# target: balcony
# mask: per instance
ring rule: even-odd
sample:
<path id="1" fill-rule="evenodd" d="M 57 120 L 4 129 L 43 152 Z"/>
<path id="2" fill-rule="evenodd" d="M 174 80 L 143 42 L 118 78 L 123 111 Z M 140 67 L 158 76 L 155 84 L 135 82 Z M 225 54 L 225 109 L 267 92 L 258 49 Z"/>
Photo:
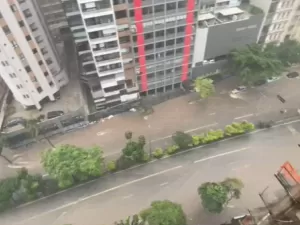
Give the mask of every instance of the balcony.
<path id="1" fill-rule="evenodd" d="M 117 25 L 130 24 L 130 22 L 128 18 L 126 17 L 124 18 L 116 19 L 116 23 Z"/>
<path id="2" fill-rule="evenodd" d="M 113 48 L 109 48 L 93 49 L 93 52 L 96 57 L 97 56 L 101 55 L 108 54 L 112 53 L 117 52 L 119 51 L 118 47 L 111 47 Z"/>
<path id="3" fill-rule="evenodd" d="M 100 71 L 98 71 L 98 76 L 101 77 L 102 77 L 113 74 L 122 73 L 123 71 L 123 69 L 121 68 L 114 68 L 116 69 L 111 69 L 103 71 L 98 70 Z"/>
<path id="4" fill-rule="evenodd" d="M 119 37 L 130 36 L 131 35 L 131 31 L 128 29 L 129 30 L 118 31 L 118 35 Z"/>
<path id="5" fill-rule="evenodd" d="M 95 90 L 91 90 L 91 94 L 94 100 L 95 99 L 100 98 L 104 98 L 103 90 L 99 89 L 97 90 L 93 91 Z"/>
<path id="6" fill-rule="evenodd" d="M 104 60 L 99 62 L 96 62 L 96 65 L 99 67 L 108 65 L 118 63 L 122 62 L 121 61 L 119 57 L 117 58 L 108 60 Z"/>
<path id="7" fill-rule="evenodd" d="M 116 4 L 114 4 L 113 8 L 114 6 L 114 11 L 128 10 L 126 9 L 128 9 L 128 5 L 125 3 L 121 4 L 114 5 Z"/>
<path id="8" fill-rule="evenodd" d="M 95 17 L 100 16 L 113 14 L 113 11 L 109 4 L 107 4 L 106 7 L 98 7 L 82 9 L 82 15 L 84 19 L 92 18 Z"/>
<path id="9" fill-rule="evenodd" d="M 86 30 L 88 32 L 92 32 L 108 29 L 114 29 L 115 27 L 114 23 L 112 22 L 108 23 L 99 24 L 91 25 L 87 25 Z"/>
<path id="10" fill-rule="evenodd" d="M 113 35 L 105 36 L 97 38 L 92 39 L 90 40 L 91 44 L 97 44 L 106 42 L 115 41 L 117 40 L 117 37 L 115 32 Z"/>

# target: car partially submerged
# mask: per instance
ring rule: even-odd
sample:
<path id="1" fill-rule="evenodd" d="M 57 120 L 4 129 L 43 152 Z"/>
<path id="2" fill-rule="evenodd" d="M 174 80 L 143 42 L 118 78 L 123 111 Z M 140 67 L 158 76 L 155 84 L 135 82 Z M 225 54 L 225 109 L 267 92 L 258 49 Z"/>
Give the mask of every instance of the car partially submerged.
<path id="1" fill-rule="evenodd" d="M 245 86 L 238 86 L 237 88 L 231 91 L 231 94 L 237 94 L 241 92 L 245 92 L 247 89 L 247 87 Z"/>

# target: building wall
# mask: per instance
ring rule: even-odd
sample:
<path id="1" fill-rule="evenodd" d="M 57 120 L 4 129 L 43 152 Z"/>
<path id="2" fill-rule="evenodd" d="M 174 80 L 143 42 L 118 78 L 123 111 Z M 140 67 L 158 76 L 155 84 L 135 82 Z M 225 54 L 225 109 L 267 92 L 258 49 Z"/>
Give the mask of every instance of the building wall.
<path id="1" fill-rule="evenodd" d="M 37 39 L 32 28 L 37 28 L 38 34 L 42 34 L 42 30 L 47 28 L 40 26 L 38 18 L 35 22 L 35 27 L 28 23 L 28 19 L 34 15 L 35 11 L 24 11 L 23 6 L 21 8 L 17 1 L 11 0 L 9 1 L 1 2 L 0 13 L 1 11 L 0 25 L 3 29 L 0 29 L 0 37 L 1 41 L 0 46 L 0 74 L 5 82 L 12 92 L 16 100 L 20 102 L 25 107 L 34 106 L 39 109 L 41 108 L 40 101 L 47 97 L 51 100 L 54 100 L 54 95 L 60 88 L 59 82 L 56 80 L 57 74 L 51 69 L 56 67 L 58 62 L 54 56 L 51 64 L 47 60 L 47 54 L 42 51 L 42 47 L 39 45 L 38 40 L 42 40 L 42 43 L 49 47 L 48 53 L 52 50 L 45 36 L 41 37 L 43 39 Z M 22 4 L 29 2 L 25 1 Z"/>
<path id="2" fill-rule="evenodd" d="M 206 76 L 204 75 L 214 74 L 219 72 L 225 69 L 226 69 L 227 65 L 228 65 L 228 61 L 226 60 L 221 60 L 216 62 L 204 65 L 200 64 L 202 63 L 197 63 L 193 69 L 192 74 L 192 78 L 194 79 L 200 76 Z"/>
<path id="3" fill-rule="evenodd" d="M 207 39 L 209 28 L 197 28 L 196 33 L 195 45 L 194 52 L 193 65 L 192 63 L 193 68 L 198 62 L 203 62 L 206 48 L 207 43 Z"/>
<path id="4" fill-rule="evenodd" d="M 209 28 L 208 32 L 205 52 L 204 59 L 209 59 L 217 57 L 217 56 L 226 55 L 233 49 L 243 47 L 248 44 L 256 43 L 258 34 L 260 29 L 263 18 L 263 15 L 255 15 L 246 20 L 244 20 L 217 25 Z"/>

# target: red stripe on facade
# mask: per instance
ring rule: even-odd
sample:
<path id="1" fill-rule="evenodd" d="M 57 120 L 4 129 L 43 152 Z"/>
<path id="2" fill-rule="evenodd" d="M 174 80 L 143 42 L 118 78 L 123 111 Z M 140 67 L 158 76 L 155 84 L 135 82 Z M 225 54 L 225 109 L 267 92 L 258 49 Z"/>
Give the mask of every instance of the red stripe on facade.
<path id="1" fill-rule="evenodd" d="M 134 10 L 136 30 L 137 35 L 138 51 L 140 68 L 141 76 L 141 86 L 142 92 L 144 92 L 148 90 L 147 74 L 146 69 L 146 63 L 144 41 L 144 33 L 143 22 L 142 7 L 141 9 L 142 4 L 142 0 L 134 0 Z"/>
<path id="2" fill-rule="evenodd" d="M 187 6 L 186 25 L 185 36 L 184 45 L 183 58 L 182 71 L 182 75 L 181 80 L 184 81 L 188 79 L 188 73 L 189 69 L 188 66 L 189 62 L 190 54 L 191 49 L 190 46 L 192 42 L 192 37 L 191 35 L 193 31 L 194 13 L 195 4 L 195 0 L 188 0 L 187 2 Z"/>

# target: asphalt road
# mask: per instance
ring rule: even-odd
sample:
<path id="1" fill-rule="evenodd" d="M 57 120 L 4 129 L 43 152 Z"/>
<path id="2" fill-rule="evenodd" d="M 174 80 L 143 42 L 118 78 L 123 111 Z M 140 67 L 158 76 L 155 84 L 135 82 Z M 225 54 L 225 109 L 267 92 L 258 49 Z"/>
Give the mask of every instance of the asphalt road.
<path id="1" fill-rule="evenodd" d="M 300 166 L 298 160 L 300 156 L 300 150 L 297 145 L 299 142 L 300 122 L 296 122 L 249 135 L 227 140 L 180 154 L 108 176 L 50 197 L 0 215 L 0 225 L 61 225 L 65 224 L 80 225 L 90 225 L 113 224 L 115 220 L 123 219 L 147 207 L 152 201 L 157 200 L 169 199 L 182 204 L 191 224 L 205 224 L 216 225 L 253 207 L 263 205 L 257 193 L 261 191 L 267 186 L 271 186 L 267 198 L 273 198 L 272 190 L 281 189 L 273 175 L 283 162 L 289 160 L 296 168 Z M 212 216 L 203 210 L 197 194 L 197 188 L 201 183 L 209 181 L 220 181 L 227 177 L 237 177 L 244 181 L 245 186 L 241 200 L 233 201 L 223 214 Z"/>

